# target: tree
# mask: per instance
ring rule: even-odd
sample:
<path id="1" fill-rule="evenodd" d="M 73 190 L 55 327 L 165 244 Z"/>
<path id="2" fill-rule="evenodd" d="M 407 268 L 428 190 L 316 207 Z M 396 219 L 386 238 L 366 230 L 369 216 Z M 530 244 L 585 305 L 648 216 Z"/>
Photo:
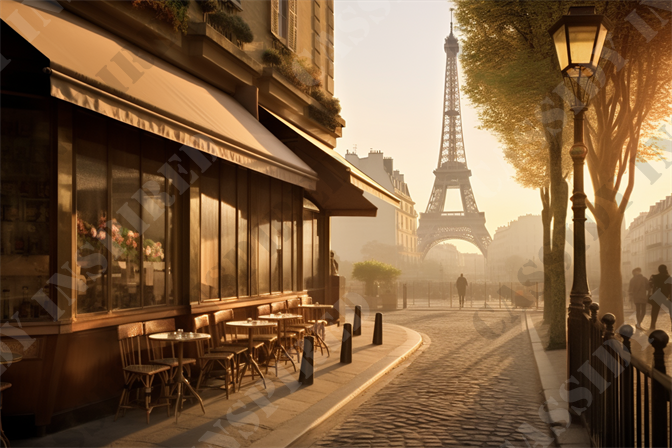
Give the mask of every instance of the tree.
<path id="1" fill-rule="evenodd" d="M 566 183 L 557 180 L 563 176 L 558 156 L 562 146 L 562 131 L 558 127 L 571 104 L 571 92 L 561 81 L 556 57 L 547 29 L 573 6 L 595 5 L 597 13 L 603 13 L 614 22 L 614 30 L 607 38 L 586 118 L 587 164 L 595 194 L 588 206 L 598 224 L 600 247 L 601 276 L 600 287 L 601 311 L 614 313 L 619 324 L 623 319 L 620 262 L 621 223 L 634 185 L 635 162 L 661 156 L 660 149 L 642 143 L 672 111 L 672 14 L 670 1 L 573 2 L 515 1 L 490 2 L 462 0 L 458 4 L 458 18 L 467 37 L 462 60 L 468 77 L 467 95 L 480 107 L 483 126 L 503 135 L 520 131 L 513 123 L 524 123 L 535 103 L 541 105 L 543 131 L 549 144 L 551 204 L 553 214 L 552 265 L 554 276 L 559 274 L 564 232 L 559 225 L 565 218 L 560 206 Z M 560 298 L 555 286 L 560 282 L 553 281 L 553 317 L 559 312 Z M 551 339 L 559 335 L 551 325 Z M 623 194 L 618 194 L 625 182 Z"/>
<path id="2" fill-rule="evenodd" d="M 615 315 L 619 326 L 623 321 L 623 313 L 621 263 L 621 229 L 624 213 L 634 187 L 635 175 L 635 162 L 660 157 L 661 149 L 645 143 L 646 137 L 654 134 L 661 122 L 672 115 L 672 5 L 669 1 L 646 0 L 641 2 L 594 2 L 597 12 L 605 14 L 614 24 L 614 31 L 608 36 L 603 55 L 603 68 L 596 77 L 586 120 L 587 165 L 595 194 L 594 199 L 587 204 L 597 223 L 600 247 L 601 278 L 599 292 L 601 313 L 609 312 Z"/>
<path id="3" fill-rule="evenodd" d="M 544 236 L 545 309 L 545 318 L 550 321 L 549 348 L 562 348 L 565 344 L 565 308 L 566 294 L 564 264 L 565 227 L 568 197 L 567 174 L 567 162 L 563 162 L 563 127 L 566 115 L 562 97 L 556 90 L 562 79 L 553 56 L 555 51 L 547 30 L 566 9 L 565 2 L 547 1 L 490 1 L 458 0 L 457 17 L 465 39 L 461 61 L 467 79 L 465 92 L 478 108 L 482 127 L 496 133 L 504 145 L 508 160 L 519 162 L 518 181 L 524 180 L 524 185 L 540 189 L 543 207 Z"/>
<path id="4" fill-rule="evenodd" d="M 402 271 L 388 264 L 373 260 L 355 263 L 352 272 L 352 277 L 358 280 L 365 282 L 365 295 L 370 296 L 376 296 L 375 282 L 380 282 L 389 283 L 393 281 L 401 275 Z"/>

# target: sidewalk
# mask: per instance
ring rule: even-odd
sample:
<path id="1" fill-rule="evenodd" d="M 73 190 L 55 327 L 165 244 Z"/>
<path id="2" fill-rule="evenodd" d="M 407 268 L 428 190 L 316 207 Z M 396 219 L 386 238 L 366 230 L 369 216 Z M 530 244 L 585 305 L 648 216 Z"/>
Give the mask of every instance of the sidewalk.
<path id="1" fill-rule="evenodd" d="M 144 410 L 131 410 L 115 422 L 112 416 L 37 439 L 12 440 L 13 447 L 119 446 L 132 447 L 285 447 L 328 418 L 420 347 L 423 338 L 417 332 L 391 324 L 384 324 L 383 346 L 372 346 L 373 321 L 364 320 L 361 336 L 353 338 L 353 363 L 340 365 L 340 347 L 343 327 L 328 326 L 326 340 L 331 352 L 331 357 L 315 352 L 314 385 L 302 387 L 298 382 L 300 363 L 295 373 L 290 363 L 280 365 L 277 378 L 272 367 L 266 376 L 267 390 L 257 378 L 253 384 L 250 378 L 244 378 L 242 388 L 227 400 L 223 391 L 203 389 L 202 395 L 205 405 L 205 416 L 194 400 L 188 400 L 177 425 L 173 415 L 168 417 L 164 408 L 157 408 L 151 413 L 150 426 L 145 423 Z M 348 315 L 347 322 L 352 322 L 352 316 Z"/>
<path id="2" fill-rule="evenodd" d="M 553 432 L 558 446 L 564 448 L 586 448 L 591 446 L 589 437 L 583 425 L 573 424 L 567 426 L 569 422 L 568 402 L 560 396 L 560 391 L 564 389 L 563 383 L 566 381 L 567 367 L 566 361 L 567 351 L 563 350 L 546 351 L 534 324 L 543 318 L 543 311 L 541 312 L 525 312 L 527 327 L 544 393 L 545 405 Z"/>

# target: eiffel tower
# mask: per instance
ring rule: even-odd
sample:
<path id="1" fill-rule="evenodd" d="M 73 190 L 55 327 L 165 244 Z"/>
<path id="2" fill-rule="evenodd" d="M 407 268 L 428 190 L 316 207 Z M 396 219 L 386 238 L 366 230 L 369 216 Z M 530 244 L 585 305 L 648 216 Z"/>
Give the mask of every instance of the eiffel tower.
<path id="1" fill-rule="evenodd" d="M 457 63 L 457 54 L 459 50 L 459 43 L 453 34 L 452 11 L 451 7 L 451 34 L 445 39 L 444 48 L 447 55 L 445 77 L 443 130 L 438 165 L 434 171 L 435 181 L 426 211 L 420 214 L 419 225 L 417 232 L 419 240 L 418 249 L 424 257 L 433 246 L 448 239 L 461 239 L 475 244 L 486 258 L 488 247 L 492 240 L 485 226 L 485 212 L 479 212 L 470 183 L 471 170 L 468 170 L 462 131 Z M 449 189 L 460 189 L 462 211 L 445 211 L 446 195 Z"/>

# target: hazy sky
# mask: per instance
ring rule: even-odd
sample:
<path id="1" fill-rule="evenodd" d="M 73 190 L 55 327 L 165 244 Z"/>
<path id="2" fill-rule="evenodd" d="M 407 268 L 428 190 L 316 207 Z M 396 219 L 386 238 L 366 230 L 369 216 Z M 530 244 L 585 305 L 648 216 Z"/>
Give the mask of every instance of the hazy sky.
<path id="1" fill-rule="evenodd" d="M 433 170 L 437 168 L 442 122 L 442 103 L 446 55 L 443 48 L 444 39 L 450 32 L 450 4 L 445 1 L 357 1 L 335 0 L 335 94 L 341 101 L 343 108 L 342 115 L 347 123 L 336 149 L 343 154 L 355 146 L 359 157 L 366 157 L 370 149 L 383 151 L 385 156 L 394 158 L 394 166 L 404 174 L 419 213 L 425 211 L 434 180 Z M 461 93 L 463 130 L 468 166 L 472 172 L 471 183 L 479 209 L 485 212 L 487 227 L 493 237 L 497 227 L 502 226 L 522 215 L 540 213 L 541 205 L 538 190 L 524 189 L 513 181 L 514 170 L 503 159 L 501 148 L 495 136 L 484 130 L 480 130 L 476 111 Z M 630 206 L 626 212 L 626 225 L 656 202 L 672 192 L 672 167 L 666 168 L 664 161 L 649 165 L 662 175 L 653 183 L 638 169 Z M 477 252 L 473 245 L 457 242 L 459 250 Z M 586 170 L 587 195 L 592 198 L 592 187 Z M 461 72 L 460 84 L 465 83 Z"/>

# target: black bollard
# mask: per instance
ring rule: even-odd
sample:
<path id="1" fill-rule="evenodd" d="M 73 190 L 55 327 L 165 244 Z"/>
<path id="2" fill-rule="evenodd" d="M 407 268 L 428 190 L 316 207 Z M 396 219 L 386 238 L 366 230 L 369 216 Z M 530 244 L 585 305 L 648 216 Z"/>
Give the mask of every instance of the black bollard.
<path id="1" fill-rule="evenodd" d="M 357 305 L 355 308 L 355 312 L 353 330 L 352 336 L 360 336 L 361 334 L 361 306 Z"/>
<path id="2" fill-rule="evenodd" d="M 352 363 L 352 327 L 350 323 L 345 323 L 343 329 L 342 342 L 340 358 L 340 363 L 348 364 Z"/>
<path id="3" fill-rule="evenodd" d="M 304 336 L 304 347 L 299 378 L 298 382 L 304 385 L 312 385 L 314 378 L 314 360 L 313 362 L 315 336 Z"/>
<path id="4" fill-rule="evenodd" d="M 382 320 L 383 316 L 382 313 L 376 313 L 375 320 L 373 339 L 373 345 L 383 345 L 383 329 L 382 324 L 383 324 Z"/>

